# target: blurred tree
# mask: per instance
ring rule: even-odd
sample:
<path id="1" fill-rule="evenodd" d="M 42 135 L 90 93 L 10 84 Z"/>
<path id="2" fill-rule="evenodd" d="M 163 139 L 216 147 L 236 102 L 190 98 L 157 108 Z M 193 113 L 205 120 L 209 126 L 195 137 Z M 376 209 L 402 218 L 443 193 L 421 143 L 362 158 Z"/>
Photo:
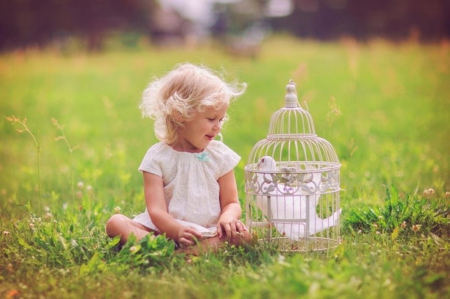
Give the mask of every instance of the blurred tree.
<path id="1" fill-rule="evenodd" d="M 155 0 L 38 0 L 0 0 L 0 49 L 33 45 L 41 46 L 54 39 L 61 39 L 67 36 L 79 36 L 85 38 L 89 50 L 101 50 L 103 39 L 108 32 L 119 30 L 124 31 L 139 31 L 144 32 L 148 31 L 150 14 L 155 4 Z"/>
<path id="2" fill-rule="evenodd" d="M 305 37 L 312 37 L 322 39 L 338 38 L 344 35 L 352 36 L 359 39 L 365 39 L 375 36 L 393 39 L 401 39 L 408 38 L 412 33 L 419 34 L 422 41 L 435 40 L 450 36 L 450 1 L 444 0 L 380 0 L 376 1 L 370 0 L 292 0 L 294 4 L 294 12 L 289 16 L 271 19 L 271 24 L 275 30 L 288 30 L 298 36 Z"/>

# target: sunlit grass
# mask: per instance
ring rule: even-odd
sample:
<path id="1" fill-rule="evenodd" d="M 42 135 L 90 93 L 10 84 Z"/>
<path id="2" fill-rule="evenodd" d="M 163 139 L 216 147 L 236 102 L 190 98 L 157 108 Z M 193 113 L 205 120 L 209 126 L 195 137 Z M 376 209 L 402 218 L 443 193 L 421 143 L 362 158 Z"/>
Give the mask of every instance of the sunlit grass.
<path id="1" fill-rule="evenodd" d="M 395 44 L 381 40 L 374 40 L 364 44 L 346 39 L 331 43 L 274 36 L 263 44 L 257 59 L 230 56 L 217 46 L 207 45 L 196 48 L 160 49 L 147 46 L 125 51 L 111 50 L 98 54 L 30 50 L 5 53 L 0 56 L 0 110 L 4 120 L 0 124 L 0 296 L 30 298 L 133 298 L 138 297 L 203 298 L 234 297 L 268 298 L 331 297 L 354 298 L 431 298 L 449 295 L 449 253 L 450 157 L 448 153 L 450 130 L 450 50 L 448 43 L 424 45 L 408 42 Z M 172 243 L 160 238 L 148 240 L 147 244 L 131 244 L 118 253 L 114 248 L 115 240 L 109 240 L 104 233 L 104 225 L 109 216 L 118 211 L 130 216 L 142 212 L 144 205 L 141 174 L 136 170 L 148 147 L 156 141 L 150 121 L 141 118 L 137 107 L 143 90 L 153 76 L 162 75 L 176 64 L 185 61 L 205 64 L 215 69 L 225 68 L 227 78 L 248 82 L 247 92 L 229 108 L 230 120 L 223 133 L 225 142 L 243 157 L 236 170 L 241 202 L 245 201 L 243 170 L 253 144 L 266 137 L 271 115 L 283 105 L 286 84 L 291 78 L 296 82 L 299 100 L 312 114 L 317 134 L 331 142 L 341 160 L 341 192 L 343 244 L 328 253 L 282 254 L 272 248 L 227 248 L 217 254 L 188 259 L 172 254 Z M 13 116 L 27 119 L 26 124 L 36 140 L 16 131 L 23 127 L 6 119 Z"/>

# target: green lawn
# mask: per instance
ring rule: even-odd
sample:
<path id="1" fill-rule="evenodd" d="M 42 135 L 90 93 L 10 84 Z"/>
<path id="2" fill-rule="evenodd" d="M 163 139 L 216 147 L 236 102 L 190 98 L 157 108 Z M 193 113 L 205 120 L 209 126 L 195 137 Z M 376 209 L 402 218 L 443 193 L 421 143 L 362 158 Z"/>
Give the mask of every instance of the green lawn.
<path id="1" fill-rule="evenodd" d="M 148 46 L 90 54 L 81 51 L 69 53 L 52 50 L 29 50 L 0 54 L 0 135 L 0 297 L 13 298 L 365 298 L 443 298 L 450 295 L 450 47 L 448 41 L 440 44 L 396 43 L 376 39 L 363 44 L 348 39 L 327 43 L 277 36 L 264 41 L 256 59 L 228 55 L 218 46 L 207 45 L 194 48 L 159 49 Z M 286 84 L 292 79 L 296 82 L 299 101 L 310 110 L 317 134 L 331 142 L 341 161 L 342 245 L 326 253 L 282 253 L 272 246 L 241 248 L 228 247 L 217 254 L 188 259 L 173 254 L 173 244 L 161 238 L 149 239 L 141 244 L 129 244 L 119 253 L 104 232 L 105 221 L 118 210 L 129 216 L 142 212 L 144 208 L 141 174 L 136 170 L 145 152 L 156 141 L 150 120 L 141 117 L 138 107 L 142 91 L 154 76 L 162 75 L 178 63 L 187 61 L 204 64 L 214 69 L 225 69 L 229 80 L 237 79 L 248 83 L 247 92 L 229 108 L 230 120 L 223 131 L 224 141 L 243 158 L 235 171 L 241 199 L 245 203 L 244 168 L 253 145 L 266 137 L 271 115 L 283 105 Z M 27 132 L 21 123 L 11 121 L 13 116 L 26 122 Z"/>

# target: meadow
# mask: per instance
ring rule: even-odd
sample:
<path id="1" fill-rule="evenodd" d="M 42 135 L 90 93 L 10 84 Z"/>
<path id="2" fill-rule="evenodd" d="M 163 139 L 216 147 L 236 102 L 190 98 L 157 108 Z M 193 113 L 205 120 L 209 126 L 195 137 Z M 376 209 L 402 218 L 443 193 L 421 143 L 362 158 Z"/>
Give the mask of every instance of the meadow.
<path id="1" fill-rule="evenodd" d="M 111 47 L 100 53 L 90 53 L 80 50 L 66 52 L 52 48 L 43 50 L 29 49 L 0 54 L 0 278 L 0 297 L 5 298 L 443 298 L 450 296 L 450 42 L 423 44 L 413 40 L 394 43 L 378 39 L 362 43 L 348 38 L 333 42 L 294 39 L 288 36 L 273 36 L 264 41 L 255 59 L 231 55 L 216 45 L 210 44 L 193 47 L 161 49 L 144 43 L 134 48 Z M 175 254 L 173 243 L 161 237 L 144 239 L 141 243 L 131 242 L 118 251 L 116 245 L 118 240 L 106 237 L 104 226 L 110 215 L 120 212 L 132 217 L 145 209 L 141 174 L 136 170 L 148 147 L 157 141 L 153 133 L 151 120 L 141 118 L 138 106 L 142 91 L 154 76 L 160 76 L 177 64 L 187 61 L 225 70 L 227 79 L 248 82 L 247 92 L 229 107 L 230 120 L 223 131 L 224 141 L 243 158 L 235 171 L 241 202 L 245 203 L 244 168 L 253 145 L 266 137 L 271 115 L 283 106 L 286 83 L 291 79 L 296 82 L 299 101 L 312 114 L 317 134 L 332 143 L 341 161 L 341 203 L 343 210 L 341 220 L 341 245 L 327 252 L 295 253 L 281 252 L 272 246 L 226 247 L 217 253 L 193 258 Z"/>

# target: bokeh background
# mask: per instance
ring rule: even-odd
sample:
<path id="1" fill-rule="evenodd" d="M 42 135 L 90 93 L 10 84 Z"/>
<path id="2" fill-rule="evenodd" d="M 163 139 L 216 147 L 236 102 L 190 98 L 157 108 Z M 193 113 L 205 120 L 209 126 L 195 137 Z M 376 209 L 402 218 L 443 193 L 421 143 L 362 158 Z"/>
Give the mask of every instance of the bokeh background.
<path id="1" fill-rule="evenodd" d="M 211 37 L 226 42 L 229 47 L 246 46 L 260 42 L 262 38 L 273 32 L 287 32 L 299 37 L 330 40 L 348 36 L 362 40 L 378 37 L 399 40 L 412 37 L 427 42 L 440 40 L 450 35 L 450 0 L 380 0 L 376 1 L 366 0 L 175 0 L 20 0 L 14 1 L 2 0 L 0 4 L 0 49 L 5 50 L 19 47 L 52 45 L 67 50 L 80 44 L 73 41 L 82 42 L 81 46 L 93 51 L 104 50 L 107 41 L 111 36 L 120 37 L 121 44 L 130 47 L 136 46 L 142 38 L 160 45 L 187 44 L 191 45 L 204 42 Z"/>

